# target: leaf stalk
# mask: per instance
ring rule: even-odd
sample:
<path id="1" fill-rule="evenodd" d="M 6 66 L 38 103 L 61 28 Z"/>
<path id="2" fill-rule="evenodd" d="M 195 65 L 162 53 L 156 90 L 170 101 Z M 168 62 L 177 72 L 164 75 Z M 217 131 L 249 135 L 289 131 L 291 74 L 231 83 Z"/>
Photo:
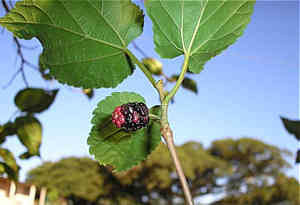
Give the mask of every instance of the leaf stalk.
<path id="1" fill-rule="evenodd" d="M 166 104 L 168 104 L 170 100 L 171 100 L 178 90 L 184 79 L 184 77 L 187 71 L 189 62 L 189 54 L 185 54 L 184 62 L 182 68 L 181 72 L 177 81 L 176 82 L 176 83 L 168 95 L 166 96 L 164 100 Z"/>
<path id="2" fill-rule="evenodd" d="M 131 53 L 131 51 L 127 49 L 125 52 L 126 52 L 134 63 L 137 64 L 142 71 L 146 76 L 154 88 L 157 89 L 156 82 L 151 73 L 145 66 L 144 64 L 137 59 L 135 55 Z"/>

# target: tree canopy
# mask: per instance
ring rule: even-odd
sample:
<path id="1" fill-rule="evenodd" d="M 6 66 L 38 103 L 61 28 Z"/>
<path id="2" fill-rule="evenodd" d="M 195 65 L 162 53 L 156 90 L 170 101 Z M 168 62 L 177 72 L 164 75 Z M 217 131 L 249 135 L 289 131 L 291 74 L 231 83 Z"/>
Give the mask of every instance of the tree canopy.
<path id="1" fill-rule="evenodd" d="M 259 204 L 274 204 L 286 201 L 296 203 L 299 184 L 296 179 L 285 176 L 282 171 L 289 166 L 285 159 L 287 151 L 251 138 L 227 139 L 214 141 L 211 146 L 206 149 L 198 142 L 189 142 L 176 147 L 185 172 L 188 179 L 192 194 L 195 198 L 209 194 L 217 194 L 224 193 L 224 198 L 214 204 Z M 63 159 L 57 162 L 47 162 L 32 170 L 28 174 L 27 181 L 42 186 L 46 186 L 53 195 L 67 198 L 77 204 L 93 204 L 97 205 L 108 204 L 171 204 L 182 203 L 184 198 L 180 188 L 180 183 L 165 145 L 161 143 L 148 159 L 126 172 L 117 173 L 112 171 L 112 167 L 99 166 L 97 162 L 89 158 L 78 158 L 72 157 Z M 263 202 L 254 202 L 260 200 Z"/>

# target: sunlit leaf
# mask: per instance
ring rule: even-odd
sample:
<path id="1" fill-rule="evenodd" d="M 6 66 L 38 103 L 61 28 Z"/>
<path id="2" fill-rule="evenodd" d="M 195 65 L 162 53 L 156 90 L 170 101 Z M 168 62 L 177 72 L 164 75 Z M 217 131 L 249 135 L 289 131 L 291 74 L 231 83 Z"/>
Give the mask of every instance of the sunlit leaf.
<path id="1" fill-rule="evenodd" d="M 181 55 L 190 56 L 189 70 L 194 73 L 198 73 L 203 69 L 203 65 L 211 58 L 215 56 L 232 44 L 241 36 L 247 25 L 249 23 L 255 1 L 251 0 L 239 0 L 235 1 L 229 0 L 220 1 L 212 0 L 183 0 L 179 1 L 163 0 L 147 0 L 145 3 L 146 10 L 151 19 L 153 24 L 154 40 L 156 48 L 154 49 L 164 58 L 173 58 Z"/>
<path id="2" fill-rule="evenodd" d="M 15 122 L 17 126 L 17 134 L 21 142 L 27 149 L 29 154 L 32 155 L 39 155 L 39 149 L 41 144 L 42 136 L 42 127 L 40 122 L 35 118 L 31 116 L 26 116 L 24 117 L 20 117 L 15 120 Z"/>
<path id="3" fill-rule="evenodd" d="M 144 98 L 137 94 L 126 92 L 120 93 L 112 93 L 112 95 L 99 102 L 98 106 L 94 111 L 94 116 L 92 120 L 93 127 L 88 138 L 88 143 L 90 147 L 90 152 L 102 165 L 112 165 L 115 169 L 115 171 L 122 171 L 127 170 L 136 165 L 143 160 L 154 150 L 161 140 L 160 127 L 160 123 L 151 119 L 148 127 L 132 132 L 127 132 L 116 128 L 111 121 L 111 115 L 115 108 L 116 107 L 131 102 L 145 102 Z M 150 110 L 150 113 L 154 112 L 156 115 L 159 114 L 157 108 Z"/>
<path id="4" fill-rule="evenodd" d="M 6 16 L 0 19 L 0 24 L 12 32 L 19 38 L 29 39 L 36 37 L 39 39 L 44 49 L 41 57 L 44 65 L 50 69 L 50 73 L 54 76 L 61 82 L 80 87 L 88 88 L 115 87 L 133 72 L 133 67 L 130 59 L 125 52 L 129 43 L 141 34 L 143 25 L 144 17 L 142 11 L 134 4 L 129 0 L 81 0 L 73 1 L 57 0 L 39 1 L 26 0 L 17 2 L 15 8 L 10 11 Z"/>
<path id="5" fill-rule="evenodd" d="M 19 168 L 16 162 L 14 155 L 9 150 L 2 148 L 0 148 L 0 169 L 2 173 L 5 172 L 9 177 L 13 179 L 17 179 L 18 178 L 18 174 Z"/>

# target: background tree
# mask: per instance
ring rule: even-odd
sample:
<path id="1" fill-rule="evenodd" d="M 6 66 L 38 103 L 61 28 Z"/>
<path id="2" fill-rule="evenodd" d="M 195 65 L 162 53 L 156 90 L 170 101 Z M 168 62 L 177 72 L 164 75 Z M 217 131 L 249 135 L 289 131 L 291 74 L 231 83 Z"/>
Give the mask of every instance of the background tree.
<path id="1" fill-rule="evenodd" d="M 270 185 L 266 184 L 253 186 L 251 190 L 239 194 L 226 196 L 225 198 L 211 204 L 213 205 L 268 205 L 298 205 L 300 202 L 299 194 L 300 186 L 299 182 L 294 178 L 286 176 L 282 174 L 278 174 L 278 176 L 274 179 L 274 183 Z"/>
<path id="2" fill-rule="evenodd" d="M 201 144 L 194 142 L 188 142 L 176 148 L 178 152 L 188 179 L 193 197 L 197 198 L 209 194 L 224 194 L 224 198 L 214 203 L 221 204 L 243 204 L 243 202 L 253 205 L 256 198 L 261 198 L 264 200 L 261 204 L 268 204 L 277 203 L 283 201 L 294 202 L 298 191 L 299 185 L 296 179 L 286 177 L 282 172 L 283 168 L 289 166 L 284 158 L 286 151 L 259 141 L 247 138 L 243 138 L 238 140 L 228 139 L 216 141 L 207 149 L 204 149 Z M 180 188 L 179 180 L 172 165 L 172 161 L 164 144 L 161 144 L 150 156 L 147 160 L 127 172 L 119 173 L 112 172 L 110 167 L 98 166 L 98 163 L 88 158 L 69 158 L 63 159 L 58 162 L 48 162 L 32 170 L 28 174 L 27 181 L 42 186 L 47 186 L 51 192 L 59 193 L 59 195 L 67 198 L 77 204 L 113 204 L 118 202 L 122 205 L 127 203 L 136 204 L 154 205 L 159 204 L 178 204 L 183 203 L 184 196 Z M 247 153 L 241 154 L 241 150 L 237 149 L 232 149 L 232 145 L 240 147 L 247 147 Z M 240 160 L 246 163 L 237 165 L 231 161 L 239 155 Z M 269 153 L 271 160 L 264 158 L 258 157 L 258 154 Z M 251 175 L 254 169 L 260 169 L 257 175 Z M 224 155 L 226 149 L 227 156 L 231 155 L 233 157 L 219 157 Z M 216 156 L 216 150 L 224 154 Z M 251 162 L 252 166 L 246 166 L 247 161 Z M 262 162 L 263 160 L 265 169 L 261 169 Z M 268 180 L 264 177 L 269 176 Z M 254 156 L 256 152 L 257 157 Z"/>
<path id="3" fill-rule="evenodd" d="M 228 176 L 226 183 L 226 192 L 234 194 L 241 192 L 241 189 L 251 190 L 253 186 L 255 187 L 263 186 L 268 183 L 268 180 L 276 178 L 284 169 L 290 167 L 290 166 L 284 158 L 291 155 L 290 151 L 279 149 L 278 147 L 266 144 L 261 141 L 255 139 L 249 138 L 242 138 L 237 140 L 231 139 L 225 139 L 214 141 L 211 146 L 209 150 L 210 154 L 220 159 L 224 160 L 231 165 L 233 171 L 231 175 Z"/>

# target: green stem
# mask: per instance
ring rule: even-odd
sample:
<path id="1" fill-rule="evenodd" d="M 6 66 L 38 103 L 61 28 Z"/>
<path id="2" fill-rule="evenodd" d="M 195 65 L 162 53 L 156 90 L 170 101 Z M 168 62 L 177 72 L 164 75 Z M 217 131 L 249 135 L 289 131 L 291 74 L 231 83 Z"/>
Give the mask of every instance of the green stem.
<path id="1" fill-rule="evenodd" d="M 180 86 L 184 78 L 186 72 L 187 72 L 189 60 L 189 54 L 186 54 L 184 60 L 184 61 L 181 72 L 179 76 L 178 80 L 177 80 L 175 85 L 167 96 L 165 97 L 164 101 L 167 105 L 169 102 L 176 93 Z"/>
<path id="2" fill-rule="evenodd" d="M 193 205 L 193 201 L 192 196 L 190 191 L 181 165 L 176 152 L 173 137 L 173 133 L 169 125 L 168 120 L 168 105 L 171 98 L 175 95 L 181 84 L 184 78 L 185 73 L 187 72 L 189 59 L 189 54 L 185 55 L 184 64 L 183 62 L 182 70 L 178 79 L 175 85 L 167 96 L 164 95 L 163 89 L 163 85 L 162 81 L 158 81 L 158 83 L 156 83 L 150 71 L 128 50 L 124 52 L 126 52 L 134 63 L 138 65 L 142 71 L 146 76 L 153 86 L 158 92 L 160 96 L 161 102 L 161 117 L 160 121 L 161 125 L 161 132 L 164 139 L 170 151 L 173 161 L 181 183 L 183 189 L 187 204 L 189 205 Z"/>
<path id="3" fill-rule="evenodd" d="M 153 114 L 149 114 L 150 119 L 159 120 L 161 119 L 160 116 L 155 115 Z"/>
<path id="4" fill-rule="evenodd" d="M 156 82 L 151 73 L 145 66 L 145 65 L 138 60 L 135 56 L 135 55 L 131 53 L 131 51 L 127 49 L 127 50 L 124 51 L 129 55 L 129 56 L 134 63 L 137 64 L 142 71 L 146 76 L 151 83 L 155 89 L 157 89 Z"/>

